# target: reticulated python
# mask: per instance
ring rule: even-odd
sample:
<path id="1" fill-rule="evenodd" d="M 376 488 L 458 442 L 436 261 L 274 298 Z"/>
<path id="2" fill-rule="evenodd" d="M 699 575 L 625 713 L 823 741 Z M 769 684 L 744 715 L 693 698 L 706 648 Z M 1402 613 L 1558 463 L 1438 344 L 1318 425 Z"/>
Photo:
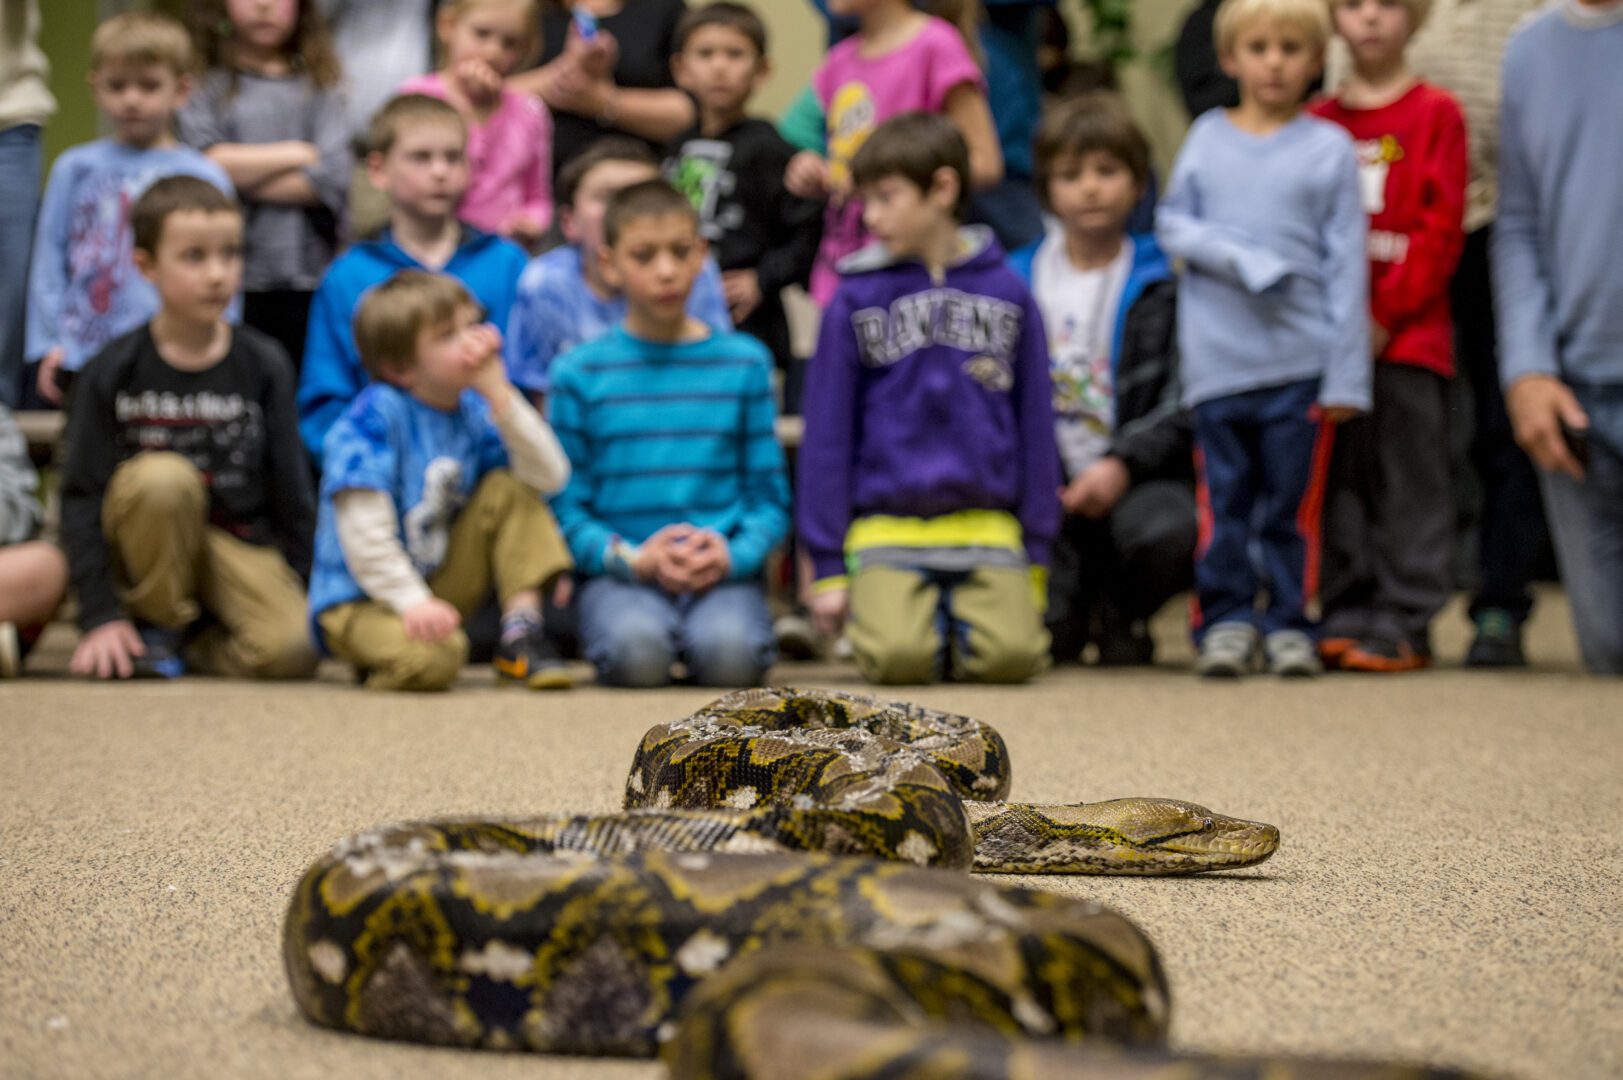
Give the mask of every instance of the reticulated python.
<path id="1" fill-rule="evenodd" d="M 1131 1069 L 1212 1065 L 1164 1054 L 1170 999 L 1155 949 L 1127 919 L 1097 904 L 977 880 L 956 871 L 1172 874 L 1253 865 L 1274 853 L 1278 830 L 1173 800 L 1132 799 L 1068 806 L 1010 805 L 1007 749 L 994 729 L 969 718 L 853 694 L 779 689 L 735 692 L 685 719 L 651 728 L 636 753 L 621 814 L 430 822 L 383 827 L 346 840 L 310 868 L 297 887 L 285 924 L 284 955 L 297 1004 L 312 1021 L 361 1033 L 457 1046 L 648 1057 L 661 1044 L 676 1076 L 1053 1076 L 1161 1076 Z M 1311 1072 L 1322 1063 L 1295 1063 L 1279 1076 L 1416 1076 L 1420 1072 Z M 1224 1062 L 1222 1075 L 1239 1077 L 1280 1062 Z M 814 1053 L 836 1029 L 848 1054 Z"/>

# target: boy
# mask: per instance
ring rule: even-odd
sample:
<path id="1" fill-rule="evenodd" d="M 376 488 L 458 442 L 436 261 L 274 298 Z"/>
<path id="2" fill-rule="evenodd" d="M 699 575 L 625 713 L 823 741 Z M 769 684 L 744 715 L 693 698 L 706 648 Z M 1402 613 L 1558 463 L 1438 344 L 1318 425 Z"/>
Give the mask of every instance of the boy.
<path id="1" fill-rule="evenodd" d="M 159 177 L 184 174 L 204 178 L 230 196 L 235 192 L 224 170 L 198 152 L 176 143 L 172 120 L 191 92 L 194 57 L 190 36 L 176 21 L 160 14 L 131 12 L 103 22 L 92 35 L 90 81 L 95 99 L 111 130 L 111 137 L 65 151 L 53 166 L 42 203 L 30 271 L 26 353 L 38 397 L 52 406 L 62 403 L 62 386 L 108 343 L 150 320 L 160 308 L 157 293 L 135 269 L 131 256 L 130 208 L 142 193 Z"/>
<path id="2" fill-rule="evenodd" d="M 789 327 L 780 296 L 783 287 L 807 284 L 821 235 L 822 205 L 789 194 L 782 180 L 793 150 L 768 122 L 746 117 L 745 106 L 770 75 L 765 26 L 757 14 L 746 6 L 725 1 L 689 10 L 677 28 L 673 66 L 677 84 L 695 97 L 699 114 L 697 126 L 678 139 L 666 164 L 667 178 L 693 201 L 701 216 L 701 233 L 715 253 L 733 323 L 767 345 L 780 369 L 787 374 L 792 366 Z"/>
<path id="3" fill-rule="evenodd" d="M 1504 59 L 1499 216 L 1493 241 L 1494 287 L 1500 335 L 1500 372 L 1516 437 L 1539 467 L 1541 485 L 1584 663 L 1594 673 L 1623 674 L 1623 422 L 1623 281 L 1617 273 L 1617 253 L 1623 246 L 1623 82 L 1617 78 L 1617 58 L 1623 55 L 1623 7 L 1614 0 L 1564 0 L 1531 20 L 1512 38 Z"/>
<path id="4" fill-rule="evenodd" d="M 494 665 L 500 680 L 539 689 L 568 688 L 571 675 L 541 632 L 540 590 L 570 565 L 555 523 L 537 493 L 557 491 L 568 477 L 569 464 L 547 425 L 507 380 L 500 356 L 501 335 L 482 320 L 480 306 L 463 284 L 448 276 L 404 269 L 366 295 L 355 318 L 355 339 L 373 383 L 363 390 L 328 433 L 310 607 L 317 640 L 327 650 L 354 665 L 369 689 L 428 691 L 450 687 L 468 658 L 469 640 L 461 627 L 496 591 L 503 617 Z"/>
<path id="5" fill-rule="evenodd" d="M 604 223 L 608 203 L 619 190 L 660 176 L 657 162 L 645 145 L 627 138 L 610 136 L 597 141 L 560 170 L 554 193 L 559 224 L 567 243 L 535 258 L 523 272 L 508 328 L 507 360 L 513 381 L 539 402 L 548 391 L 553 360 L 574 348 L 602 337 L 628 316 L 628 303 L 605 274 Z M 690 292 L 687 311 L 721 335 L 733 330 L 722 279 L 713 259 L 705 256 Z"/>
<path id="6" fill-rule="evenodd" d="M 660 179 L 625 187 L 611 201 L 601 224 L 600 274 L 626 300 L 626 321 L 606 335 L 567 354 L 554 366 L 550 402 L 559 437 L 577 467 L 569 485 L 552 503 L 578 566 L 587 577 L 577 598 L 583 649 L 606 685 L 642 687 L 667 684 L 673 662 L 682 661 L 692 682 L 708 686 L 758 686 L 775 658 L 772 628 L 759 578 L 764 559 L 787 532 L 789 503 L 781 449 L 775 437 L 770 356 L 759 342 L 742 333 L 718 331 L 689 314 L 691 291 L 708 257 L 693 204 Z"/>
<path id="7" fill-rule="evenodd" d="M 1192 411 L 1202 510 L 1195 576 L 1194 633 L 1201 652 L 1196 671 L 1205 676 L 1237 677 L 1252 668 L 1260 634 L 1268 669 L 1279 676 L 1313 676 L 1321 670 L 1306 605 L 1316 591 L 1324 478 L 1333 425 L 1370 408 L 1370 372 L 1365 221 L 1357 162 L 1350 137 L 1334 124 L 1301 114 L 1302 98 L 1321 68 L 1330 25 L 1325 0 L 1225 0 L 1215 20 L 1220 63 L 1240 84 L 1240 106 L 1208 111 L 1193 124 L 1158 212 L 1158 238 L 1166 253 L 1186 263 L 1179 285 L 1179 336 L 1185 403 Z M 1262 582 L 1250 560 L 1253 540 L 1262 553 Z M 1268 607 L 1256 612 L 1258 585 L 1267 586 Z"/>
<path id="8" fill-rule="evenodd" d="M 515 298 L 517 282 L 528 257 L 516 243 L 480 232 L 457 221 L 456 208 L 468 183 L 465 122 L 450 104 L 426 95 L 412 94 L 395 97 L 375 115 L 366 163 L 370 181 L 389 197 L 389 226 L 374 239 L 356 244 L 330 266 L 313 300 L 299 389 L 300 429 L 306 446 L 320 467 L 326 433 L 369 381 L 352 333 L 352 320 L 363 293 L 405 268 L 442 272 L 464 282 L 495 326 L 504 325 Z"/>
<path id="9" fill-rule="evenodd" d="M 252 678 L 304 678 L 315 669 L 304 616 L 314 510 L 307 462 L 298 445 L 290 361 L 270 338 L 226 323 L 225 310 L 241 286 L 243 223 L 238 206 L 211 183 L 192 177 L 171 177 L 152 185 L 131 210 L 135 267 L 158 292 L 161 307 L 150 323 L 115 340 L 86 365 L 75 385 L 65 440 L 61 525 L 84 636 L 71 660 L 72 671 L 99 678 L 178 674 L 188 666 L 206 673 Z"/>
<path id="10" fill-rule="evenodd" d="M 1049 640 L 1039 613 L 1046 565 L 1060 519 L 1048 352 L 1040 315 L 1028 289 L 1010 269 L 989 229 L 959 227 L 968 200 L 968 151 L 953 122 L 939 115 L 906 112 L 880 126 L 853 159 L 853 178 L 865 201 L 864 221 L 878 242 L 841 262 L 842 281 L 824 319 L 805 394 L 806 433 L 799 462 L 799 530 L 816 573 L 812 609 L 821 630 L 835 637 L 850 613 L 850 645 L 865 677 L 879 683 L 922 683 L 943 677 L 992 682 L 1022 682 L 1047 668 Z"/>
<path id="11" fill-rule="evenodd" d="M 1430 664 L 1429 623 L 1452 593 L 1453 514 L 1448 435 L 1451 379 L 1454 372 L 1450 286 L 1462 248 L 1467 162 L 1465 117 L 1449 94 L 1414 77 L 1405 59 L 1407 44 L 1429 13 L 1430 0 L 1331 0 L 1333 20 L 1352 57 L 1352 71 L 1333 97 L 1316 102 L 1310 111 L 1345 128 L 1355 138 L 1369 223 L 1371 331 L 1375 352 L 1372 414 L 1344 425 L 1334 447 L 1324 521 L 1323 622 L 1319 653 L 1326 665 L 1356 671 L 1393 672 L 1419 669 Z"/>
<path id="12" fill-rule="evenodd" d="M 1150 180 L 1149 146 L 1117 96 L 1095 92 L 1056 105 L 1039 129 L 1035 146 L 1037 194 L 1056 221 L 1045 238 L 1013 254 L 1010 265 L 1030 283 L 1048 333 L 1057 439 L 1067 480 L 1060 499 L 1066 512 L 1061 538 L 1054 548 L 1047 617 L 1055 662 L 1074 663 L 1091 639 L 1102 665 L 1150 663 L 1154 651 L 1145 623 L 1167 600 L 1190 585 L 1196 529 L 1189 420 L 1180 403 L 1176 333 L 1176 280 L 1152 235 L 1130 235 L 1129 222 Z"/>
<path id="13" fill-rule="evenodd" d="M 28 455 L 26 441 L 8 408 L 0 403 L 0 679 L 18 676 L 25 655 L 55 614 L 67 590 L 68 572 L 64 556 L 54 544 L 36 539 L 44 520 L 44 510 L 37 496 L 39 478 Z"/>

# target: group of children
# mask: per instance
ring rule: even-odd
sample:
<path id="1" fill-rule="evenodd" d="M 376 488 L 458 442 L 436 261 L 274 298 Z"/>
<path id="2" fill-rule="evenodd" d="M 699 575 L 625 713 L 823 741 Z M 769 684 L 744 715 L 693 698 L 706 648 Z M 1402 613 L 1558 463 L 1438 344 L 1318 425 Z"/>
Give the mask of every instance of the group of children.
<path id="1" fill-rule="evenodd" d="M 347 661 L 375 689 L 443 689 L 469 658 L 469 621 L 497 607 L 497 675 L 538 689 L 570 685 L 544 611 L 575 608 L 583 654 L 607 685 L 756 685 L 776 658 L 762 566 L 792 531 L 788 475 L 775 428 L 774 368 L 790 360 L 779 289 L 808 281 L 824 315 L 807 373 L 794 511 L 813 620 L 876 682 L 1023 681 L 1094 646 L 1101 664 L 1149 662 L 1148 617 L 1191 583 L 1202 675 L 1412 670 L 1430 662 L 1429 623 L 1449 593 L 1445 382 L 1451 371 L 1449 283 L 1461 250 L 1466 148 L 1460 107 L 1406 69 L 1404 46 L 1428 13 L 1426 0 L 1225 0 L 1214 37 L 1241 104 L 1198 119 L 1171 175 L 1152 236 L 1127 230 L 1152 181 L 1146 142 L 1116 97 L 1092 94 L 1053 106 L 1035 139 L 1035 174 L 1048 232 L 1012 255 L 965 216 L 971 195 L 1002 176 L 973 35 L 902 0 L 831 0 L 859 24 L 813 80 L 828 132 L 823 151 L 794 151 L 745 108 L 768 71 L 764 27 L 744 4 L 694 8 L 676 33 L 674 71 L 695 104 L 695 123 L 662 165 L 640 142 L 604 137 L 549 180 L 545 108 L 502 84 L 536 46 L 530 0 L 458 0 L 441 8 L 442 72 L 411 83 L 374 116 L 363 168 L 391 205 L 387 228 L 332 260 L 339 181 L 323 33 L 308 3 L 231 3 L 201 38 L 216 69 L 192 92 L 186 37 L 160 16 L 120 16 L 96 32 L 91 79 L 116 134 L 59 162 L 40 227 L 93 232 L 104 262 L 83 266 L 77 231 L 42 240 L 35 262 L 62 280 L 38 333 L 59 337 L 40 392 L 73 382 L 62 481 L 62 537 L 84 634 L 72 669 L 100 677 L 203 671 L 254 677 L 305 677 L 321 651 Z M 1303 108 L 1334 28 L 1350 45 L 1355 73 L 1338 96 Z M 13 559 L 50 557 L 18 547 L 0 553 L 0 626 L 38 624 L 56 602 L 12 603 Z M 205 154 L 175 146 L 168 120 L 178 112 Z M 564 243 L 529 257 L 549 225 Z"/>

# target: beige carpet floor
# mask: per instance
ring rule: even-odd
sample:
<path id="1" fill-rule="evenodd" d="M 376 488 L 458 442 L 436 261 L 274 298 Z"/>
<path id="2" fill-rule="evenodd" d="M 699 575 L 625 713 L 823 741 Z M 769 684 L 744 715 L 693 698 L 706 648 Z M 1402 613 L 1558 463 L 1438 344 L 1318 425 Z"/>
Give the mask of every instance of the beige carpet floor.
<path id="1" fill-rule="evenodd" d="M 935 687 L 915 693 L 917 700 L 983 717 L 1004 731 L 1015 763 L 1015 796 L 1054 802 L 1129 794 L 1172 794 L 1282 826 L 1282 851 L 1254 872 L 1176 880 L 1031 878 L 1024 883 L 1102 899 L 1134 917 L 1160 947 L 1174 991 L 1174 1043 L 1193 1050 L 1387 1056 L 1466 1065 L 1524 1079 L 1623 1076 L 1623 684 L 1577 676 L 1563 604 L 1547 597 L 1532 632 L 1533 671 L 1490 675 L 1447 667 L 1420 675 L 1212 685 L 1189 676 L 1174 613 L 1161 627 L 1173 669 L 1131 673 L 1068 670 L 1021 689 Z M 275 688 L 211 680 L 103 687 L 60 678 L 69 639 L 55 635 L 39 660 L 47 676 L 0 686 L 0 1074 L 9 1077 L 658 1077 L 658 1065 L 438 1051 L 338 1035 L 310 1027 L 295 1014 L 279 964 L 279 927 L 292 884 L 309 861 L 343 834 L 384 820 L 470 812 L 613 808 L 640 732 L 709 698 L 705 691 L 619 692 L 587 688 L 549 697 L 499 690 L 475 670 L 454 694 L 415 698 L 364 694 L 332 669 L 316 684 Z M 779 667 L 778 682 L 855 685 L 853 670 L 835 664 Z M 1455 612 L 1443 621 L 1442 655 L 1460 655 L 1464 622 Z"/>

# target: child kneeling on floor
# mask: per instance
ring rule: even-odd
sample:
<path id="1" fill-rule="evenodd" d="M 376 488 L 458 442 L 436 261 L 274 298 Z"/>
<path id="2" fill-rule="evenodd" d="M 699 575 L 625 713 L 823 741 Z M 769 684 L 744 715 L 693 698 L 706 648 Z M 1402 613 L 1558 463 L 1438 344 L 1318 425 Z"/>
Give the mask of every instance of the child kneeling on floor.
<path id="1" fill-rule="evenodd" d="M 823 632 L 836 636 L 850 612 L 850 644 L 864 676 L 878 683 L 922 683 L 948 676 L 966 681 L 1021 682 L 1047 669 L 1050 639 L 1041 617 L 1050 549 L 1060 526 L 1060 467 L 1055 442 L 1049 357 L 1042 317 L 1029 289 L 1010 268 L 988 228 L 959 228 L 968 199 L 969 154 L 952 121 L 934 114 L 906 113 L 880 126 L 853 159 L 853 177 L 865 201 L 864 222 L 879 242 L 840 261 L 841 282 L 824 318 L 805 393 L 805 434 L 800 455 L 798 523 L 816 575 L 812 611 Z"/>
<path id="2" fill-rule="evenodd" d="M 568 688 L 571 674 L 541 632 L 540 590 L 572 565 L 554 520 L 539 495 L 560 490 L 569 477 L 569 463 L 551 430 L 508 380 L 501 358 L 501 339 L 464 285 L 449 276 L 405 269 L 365 296 L 354 319 L 355 341 L 372 381 L 326 435 L 310 612 L 319 646 L 352 664 L 370 689 L 441 690 L 453 684 L 470 650 L 462 626 L 495 589 L 502 611 L 502 630 L 493 665 L 502 680 L 539 689 Z"/>
<path id="3" fill-rule="evenodd" d="M 85 366 L 75 385 L 65 440 L 61 522 L 83 638 L 71 659 L 73 672 L 96 677 L 175 676 L 187 668 L 235 677 L 298 678 L 312 674 L 316 662 L 305 625 L 304 575 L 308 572 L 314 509 L 306 458 L 298 444 L 292 366 L 279 344 L 247 327 L 231 327 L 224 317 L 242 282 L 243 216 L 234 200 L 205 179 L 177 175 L 159 181 L 137 200 L 130 213 L 135 267 L 159 294 L 160 310 L 150 322 L 112 341 Z"/>

